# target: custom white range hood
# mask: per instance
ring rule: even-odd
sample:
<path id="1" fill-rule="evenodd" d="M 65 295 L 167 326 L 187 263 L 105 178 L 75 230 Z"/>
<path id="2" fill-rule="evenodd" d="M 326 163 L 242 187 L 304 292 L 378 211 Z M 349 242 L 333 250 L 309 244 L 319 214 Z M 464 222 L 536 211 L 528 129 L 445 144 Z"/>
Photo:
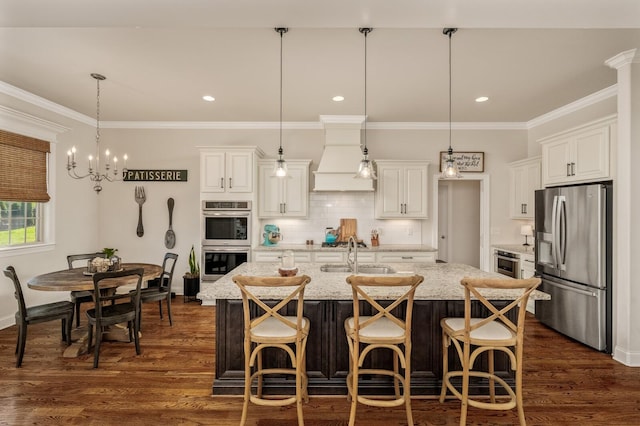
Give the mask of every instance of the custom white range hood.
<path id="1" fill-rule="evenodd" d="M 359 179 L 355 177 L 360 162 L 363 156 L 361 146 L 361 131 L 365 116 L 359 115 L 351 115 L 331 116 L 323 115 L 319 117 L 325 129 L 325 147 L 317 171 L 313 172 L 315 176 L 315 184 L 314 191 L 374 191 L 373 179 Z"/>

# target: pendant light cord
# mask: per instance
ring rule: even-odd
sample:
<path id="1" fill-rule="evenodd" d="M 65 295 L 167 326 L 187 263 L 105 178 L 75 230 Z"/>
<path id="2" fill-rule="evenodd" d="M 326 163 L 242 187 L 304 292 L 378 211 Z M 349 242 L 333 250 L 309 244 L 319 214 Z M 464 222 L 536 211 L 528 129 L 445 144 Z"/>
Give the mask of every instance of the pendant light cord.
<path id="1" fill-rule="evenodd" d="M 451 47 L 451 43 L 452 31 L 448 32 L 449 42 L 449 154 L 451 154 L 452 149 L 451 145 L 452 137 L 452 64 Z"/>
<path id="2" fill-rule="evenodd" d="M 281 38 L 280 43 L 280 110 L 279 115 L 280 113 L 279 143 L 279 154 L 281 157 L 283 153 L 282 144 L 282 127 L 283 105 L 282 101 L 283 97 L 283 92 L 282 88 L 283 84 L 283 35 L 286 29 L 278 29 Z"/>
<path id="3" fill-rule="evenodd" d="M 372 31 L 372 28 L 360 28 L 359 30 L 364 36 L 364 144 L 363 153 L 365 156 L 368 155 L 367 142 L 367 39 L 368 33 Z"/>

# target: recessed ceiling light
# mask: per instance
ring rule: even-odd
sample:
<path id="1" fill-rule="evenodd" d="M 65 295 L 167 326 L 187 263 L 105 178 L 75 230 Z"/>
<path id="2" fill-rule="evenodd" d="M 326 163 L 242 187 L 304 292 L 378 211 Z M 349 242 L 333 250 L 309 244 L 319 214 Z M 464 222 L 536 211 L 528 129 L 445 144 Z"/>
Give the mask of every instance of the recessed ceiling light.
<path id="1" fill-rule="evenodd" d="M 211 102 L 215 101 L 215 98 L 214 97 L 209 95 L 206 95 L 201 98 L 206 101 Z"/>
<path id="2" fill-rule="evenodd" d="M 338 102 L 344 101 L 344 97 L 340 95 L 337 95 L 332 98 L 333 101 Z"/>
<path id="3" fill-rule="evenodd" d="M 481 96 L 475 99 L 475 101 L 479 103 L 485 102 L 489 100 L 489 98 L 485 96 Z"/>

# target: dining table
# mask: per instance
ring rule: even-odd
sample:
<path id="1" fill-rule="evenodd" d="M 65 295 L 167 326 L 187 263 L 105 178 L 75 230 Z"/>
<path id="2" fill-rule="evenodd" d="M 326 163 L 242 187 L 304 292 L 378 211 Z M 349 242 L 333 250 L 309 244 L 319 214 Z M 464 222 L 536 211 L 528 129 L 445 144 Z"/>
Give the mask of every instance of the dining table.
<path id="1" fill-rule="evenodd" d="M 93 274 L 88 272 L 86 266 L 77 268 L 60 270 L 35 276 L 27 280 L 27 286 L 32 289 L 46 291 L 94 291 Z M 88 326 L 82 326 L 72 330 L 72 343 L 64 352 L 63 356 L 72 358 L 87 353 L 91 345 L 88 341 Z M 143 282 L 159 277 L 162 272 L 162 265 L 144 263 L 122 263 L 121 267 L 125 270 L 131 270 L 140 268 L 144 269 Z M 136 284 L 137 276 L 128 276 L 117 279 L 104 281 L 105 287 L 101 282 L 101 288 L 117 291 L 117 287 Z M 127 327 L 121 327 L 111 330 L 104 338 L 111 340 L 129 341 L 129 335 Z"/>

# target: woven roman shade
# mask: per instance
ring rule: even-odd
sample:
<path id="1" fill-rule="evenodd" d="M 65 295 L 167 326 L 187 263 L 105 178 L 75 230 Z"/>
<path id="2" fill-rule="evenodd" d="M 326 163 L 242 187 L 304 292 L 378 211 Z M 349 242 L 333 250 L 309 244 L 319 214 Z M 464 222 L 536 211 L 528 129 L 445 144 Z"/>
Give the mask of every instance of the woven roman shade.
<path id="1" fill-rule="evenodd" d="M 47 156 L 50 151 L 50 143 L 45 141 L 5 131 L 0 129 L 0 200 L 30 202 L 46 202 L 51 199 L 47 191 Z"/>

